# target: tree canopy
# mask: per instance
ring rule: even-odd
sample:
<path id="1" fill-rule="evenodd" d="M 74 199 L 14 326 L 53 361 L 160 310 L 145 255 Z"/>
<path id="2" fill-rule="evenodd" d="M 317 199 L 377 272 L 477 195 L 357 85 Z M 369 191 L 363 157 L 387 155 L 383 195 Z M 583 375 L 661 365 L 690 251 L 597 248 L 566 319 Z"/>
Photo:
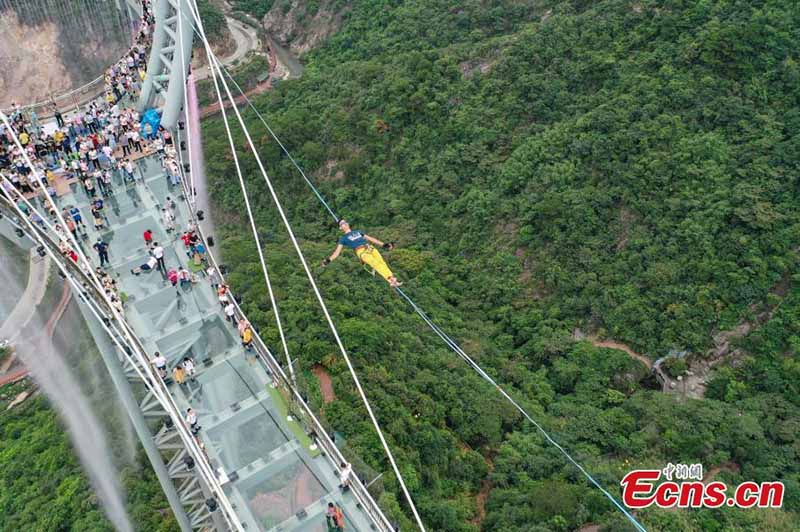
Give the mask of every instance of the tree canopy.
<path id="1" fill-rule="evenodd" d="M 304 78 L 283 82 L 255 102 L 292 154 L 342 216 L 370 234 L 400 246 L 385 256 L 410 294 L 485 367 L 612 492 L 629 469 L 681 461 L 702 463 L 730 482 L 781 480 L 787 485 L 786 510 L 641 511 L 640 518 L 650 530 L 785 530 L 798 523 L 797 389 L 797 290 L 794 280 L 800 236 L 797 169 L 800 158 L 799 12 L 791 1 L 465 1 L 351 1 L 340 32 L 305 57 Z M 625 530 L 624 518 L 496 394 L 440 342 L 393 292 L 348 255 L 315 274 L 427 524 L 434 530 L 572 530 L 593 522 L 609 530 Z M 330 426 L 345 436 L 350 447 L 373 469 L 387 470 L 379 444 L 325 326 L 241 132 L 233 129 L 292 352 L 299 358 L 301 383 Z M 223 257 L 246 311 L 273 347 L 279 343 L 222 123 L 216 118 L 203 121 L 206 159 Z M 685 400 L 655 388 L 643 364 L 619 351 L 573 340 L 574 329 L 618 340 L 655 360 L 675 348 L 701 358 L 714 343 L 713 335 L 752 317 L 755 308 L 770 300 L 779 310 L 741 342 L 735 365 L 723 360 L 703 400 Z M 251 112 L 244 113 L 308 259 L 316 264 L 331 252 L 338 236 L 331 220 Z M 323 405 L 311 368 L 319 363 L 332 374 L 337 399 Z M 381 501 L 406 525 L 396 485 L 387 473 Z M 773 287 L 788 281 L 790 289 L 782 296 Z"/>

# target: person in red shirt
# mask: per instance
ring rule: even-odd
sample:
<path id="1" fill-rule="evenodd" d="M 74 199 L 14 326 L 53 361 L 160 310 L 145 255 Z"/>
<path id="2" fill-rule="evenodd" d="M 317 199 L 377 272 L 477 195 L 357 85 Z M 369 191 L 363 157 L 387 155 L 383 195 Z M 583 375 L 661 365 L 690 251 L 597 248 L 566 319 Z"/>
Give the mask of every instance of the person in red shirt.
<path id="1" fill-rule="evenodd" d="M 146 229 L 143 234 L 143 237 L 147 248 L 150 248 L 152 244 L 152 240 L 153 236 L 152 232 L 150 229 Z"/>
<path id="2" fill-rule="evenodd" d="M 170 269 L 167 273 L 167 277 L 169 281 L 172 285 L 174 288 L 177 284 L 179 279 L 179 275 L 178 271 L 174 269 Z"/>

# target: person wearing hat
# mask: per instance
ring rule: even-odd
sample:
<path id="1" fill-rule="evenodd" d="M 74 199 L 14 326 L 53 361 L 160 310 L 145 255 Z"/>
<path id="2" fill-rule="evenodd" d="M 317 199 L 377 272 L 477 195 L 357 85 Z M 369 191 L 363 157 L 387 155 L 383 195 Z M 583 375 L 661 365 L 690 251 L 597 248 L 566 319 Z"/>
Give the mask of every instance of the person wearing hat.
<path id="1" fill-rule="evenodd" d="M 339 256 L 343 248 L 346 247 L 354 250 L 361 262 L 369 266 L 387 280 L 392 287 L 398 287 L 402 285 L 397 279 L 387 265 L 379 252 L 372 244 L 387 250 L 391 250 L 395 247 L 393 243 L 385 243 L 357 230 L 352 230 L 347 220 L 341 219 L 338 224 L 340 229 L 344 234 L 339 240 L 336 248 L 330 257 L 325 259 L 322 263 L 323 266 L 327 266 Z"/>

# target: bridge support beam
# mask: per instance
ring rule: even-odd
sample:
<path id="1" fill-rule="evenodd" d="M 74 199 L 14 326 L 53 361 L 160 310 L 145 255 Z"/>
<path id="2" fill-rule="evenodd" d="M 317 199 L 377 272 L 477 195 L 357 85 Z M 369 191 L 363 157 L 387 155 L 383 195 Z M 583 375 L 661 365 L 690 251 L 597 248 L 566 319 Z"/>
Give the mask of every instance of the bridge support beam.
<path id="1" fill-rule="evenodd" d="M 191 57 L 193 38 L 194 34 L 193 29 L 194 25 L 189 6 L 188 0 L 174 0 L 173 6 L 176 13 L 174 20 L 174 33 L 176 41 L 172 50 L 171 73 L 170 81 L 167 90 L 162 119 L 162 123 L 168 128 L 175 128 L 184 103 L 184 88 L 186 83 Z M 181 31 L 177 30 L 178 17 L 183 17 L 181 22 L 183 27 Z"/>
<path id="2" fill-rule="evenodd" d="M 151 6 L 155 20 L 155 27 L 153 31 L 153 35 L 150 54 L 147 67 L 147 73 L 145 77 L 137 106 L 137 110 L 142 113 L 146 108 L 154 106 L 158 95 L 154 82 L 157 75 L 161 74 L 162 68 L 160 55 L 163 48 L 167 45 L 168 35 L 164 29 L 165 21 L 168 15 L 170 6 L 167 0 L 156 0 Z"/>
<path id="3" fill-rule="evenodd" d="M 147 73 L 136 108 L 141 112 L 150 107 L 164 106 L 160 123 L 169 130 L 176 126 L 184 100 L 184 91 L 191 55 L 194 26 L 188 0 L 156 0 L 152 3 L 155 22 L 152 45 L 148 62 Z M 178 30 L 178 20 L 181 16 L 182 31 Z"/>
<path id="4" fill-rule="evenodd" d="M 116 350 L 111 340 L 97 321 L 86 308 L 86 303 L 78 298 L 80 302 L 79 307 L 82 315 L 93 336 L 120 399 L 129 416 L 134 428 L 157 477 L 160 485 L 165 494 L 182 532 L 189 532 L 193 530 L 192 525 L 155 442 L 151 431 L 135 397 L 130 383 L 126 377 Z"/>

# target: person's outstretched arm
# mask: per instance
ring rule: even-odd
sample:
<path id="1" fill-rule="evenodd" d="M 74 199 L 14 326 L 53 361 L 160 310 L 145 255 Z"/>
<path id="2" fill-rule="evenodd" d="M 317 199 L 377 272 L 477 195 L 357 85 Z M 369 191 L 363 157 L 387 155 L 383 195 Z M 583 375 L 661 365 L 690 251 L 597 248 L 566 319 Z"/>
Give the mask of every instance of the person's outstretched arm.
<path id="1" fill-rule="evenodd" d="M 394 248 L 394 243 L 385 243 L 375 238 L 368 235 L 364 235 L 365 239 L 371 243 L 383 248 L 384 249 L 389 249 L 389 250 Z"/>
<path id="2" fill-rule="evenodd" d="M 343 248 L 343 244 L 338 244 L 334 251 L 330 257 L 323 260 L 323 266 L 325 266 L 329 264 L 333 261 L 337 259 L 340 254 Z"/>

